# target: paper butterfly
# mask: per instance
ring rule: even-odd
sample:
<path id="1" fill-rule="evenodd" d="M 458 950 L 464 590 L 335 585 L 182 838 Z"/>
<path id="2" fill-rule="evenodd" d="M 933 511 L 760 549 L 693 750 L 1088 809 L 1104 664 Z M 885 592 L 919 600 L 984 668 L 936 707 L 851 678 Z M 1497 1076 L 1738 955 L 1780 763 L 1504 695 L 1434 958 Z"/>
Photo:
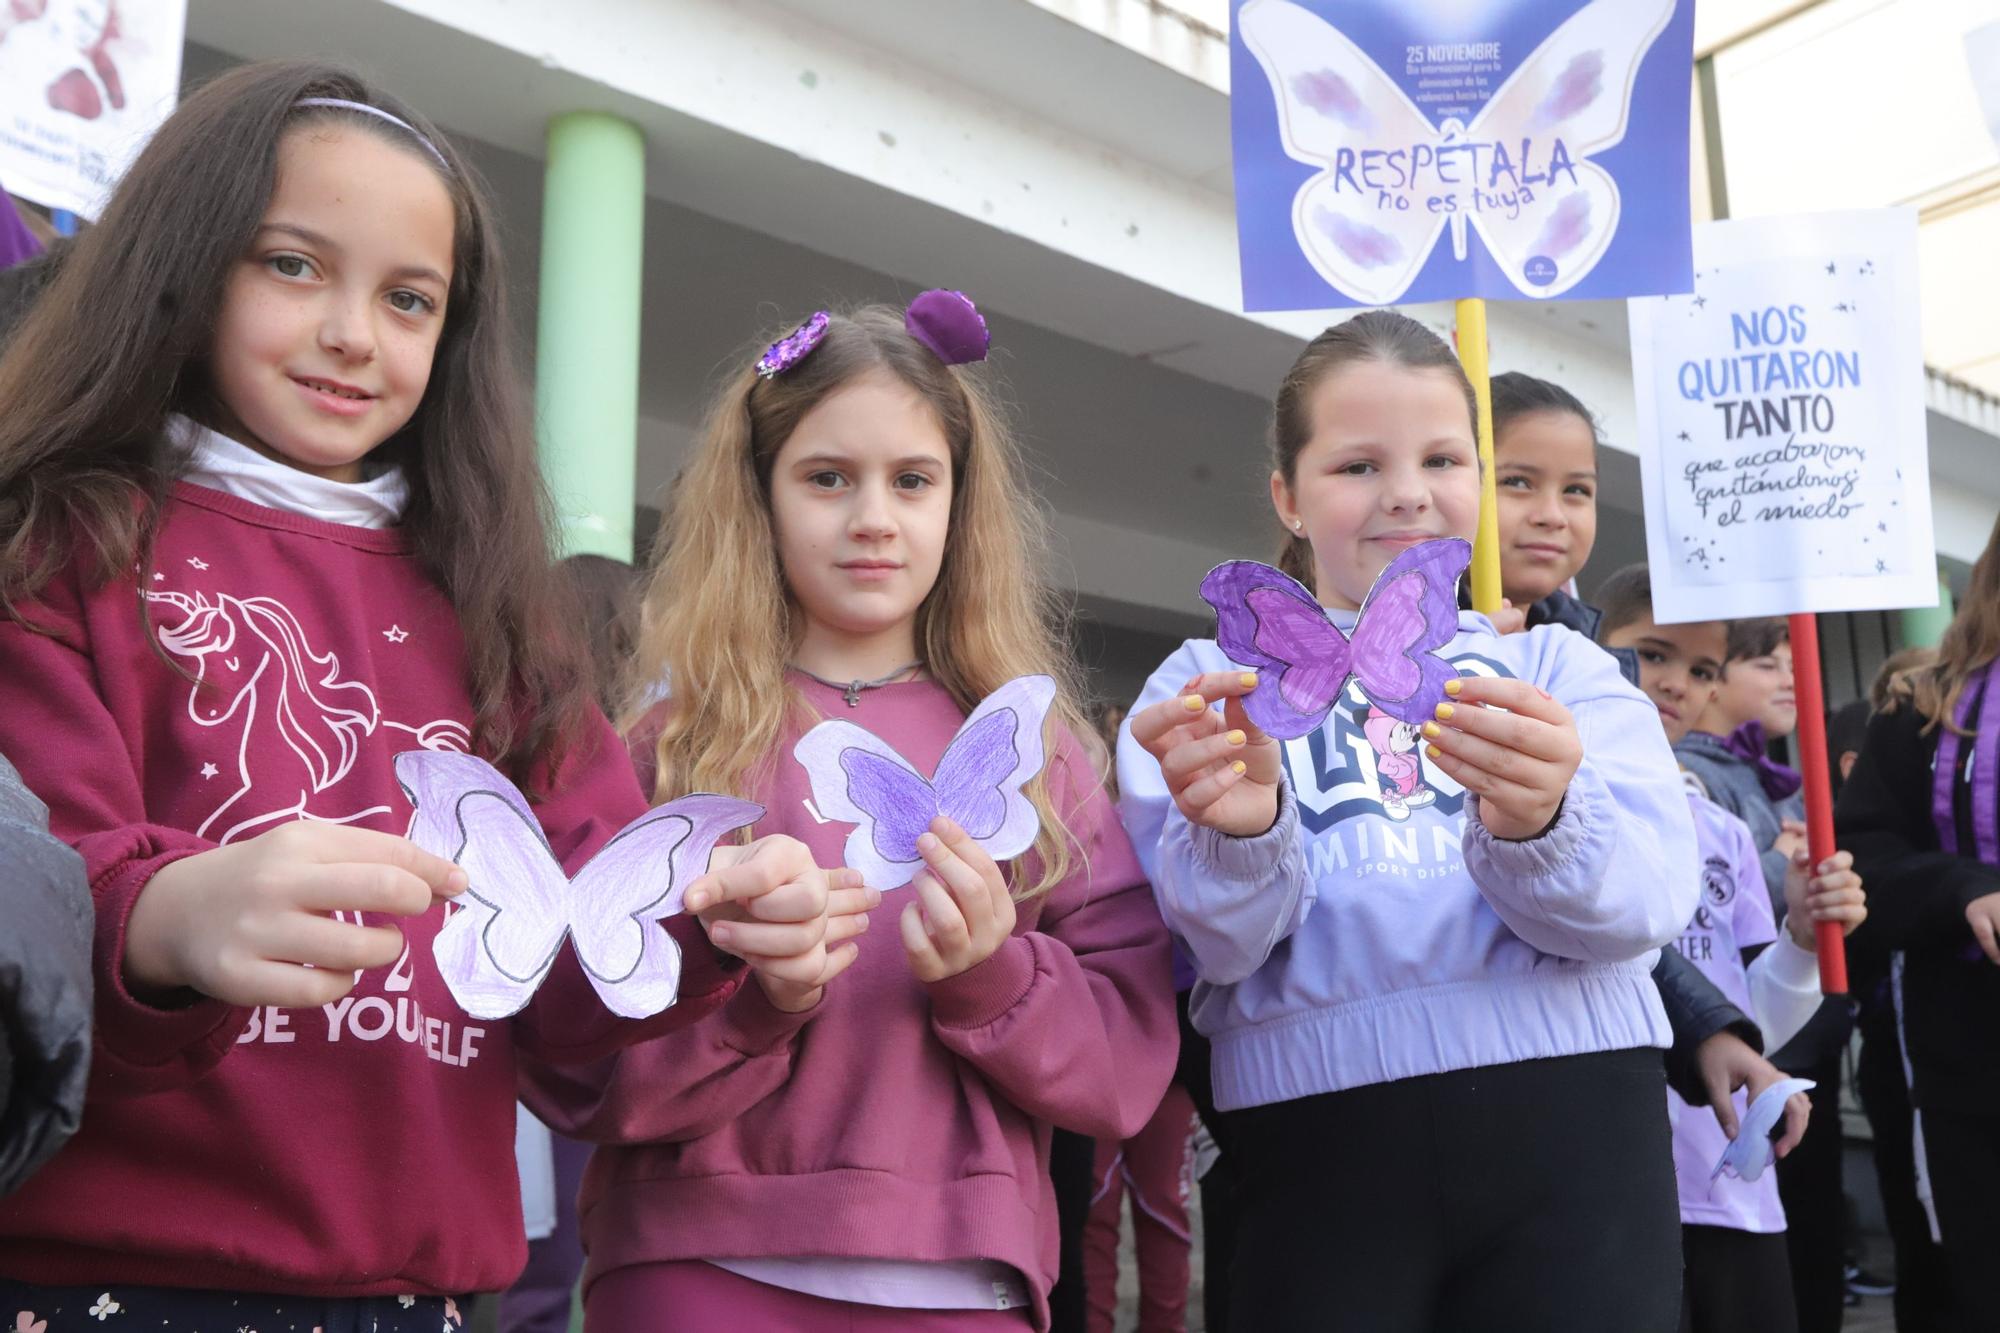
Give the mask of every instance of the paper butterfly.
<path id="1" fill-rule="evenodd" d="M 433 943 L 433 956 L 454 998 L 472 1018 L 501 1019 L 520 1010 L 546 976 L 567 936 L 605 1007 L 626 1018 L 647 1018 L 675 1002 L 680 971 L 680 949 L 659 922 L 682 911 L 685 887 L 705 871 L 713 846 L 722 835 L 762 817 L 761 806 L 709 793 L 690 795 L 651 810 L 622 829 L 571 879 L 558 864 L 525 798 L 490 763 L 460 752 L 408 751 L 395 756 L 396 777 L 415 808 L 408 836 L 413 843 L 464 868 L 470 880 Z"/>
<path id="2" fill-rule="evenodd" d="M 1455 258 L 1465 259 L 1468 220 L 1510 282 L 1526 297 L 1559 296 L 1590 273 L 1617 230 L 1621 196 L 1611 175 L 1585 159 L 1622 141 L 1641 59 L 1673 14 L 1675 0 L 1595 0 L 1575 13 L 1517 67 L 1467 126 L 1455 117 L 1436 125 L 1372 59 L 1326 21 L 1287 0 L 1248 0 L 1238 15 L 1243 39 L 1271 82 L 1286 155 L 1323 169 L 1300 188 L 1293 200 L 1293 230 L 1304 254 L 1329 284 L 1364 305 L 1390 305 L 1412 285 L 1449 221 Z M 1492 197 L 1515 193 L 1513 205 L 1431 211 L 1424 196 L 1452 194 L 1468 205 L 1473 187 Z M 1418 183 L 1390 191 L 1410 199 L 1409 209 L 1379 207 L 1379 190 L 1364 187 L 1360 173 L 1391 186 L 1407 172 L 1418 172 Z M 1397 157 L 1377 155 L 1366 168 L 1355 165 L 1362 152 L 1387 149 Z M 1437 148 L 1478 143 L 1484 150 L 1460 150 L 1438 160 Z M 1507 153 L 1511 169 L 1497 169 L 1496 148 Z M 1568 160 L 1558 166 L 1552 154 L 1558 140 Z M 1518 178 L 1537 174 L 1548 177 L 1523 188 Z M 1429 172 L 1415 165 L 1428 154 Z"/>
<path id="3" fill-rule="evenodd" d="M 810 778 L 816 810 L 828 819 L 856 824 L 845 846 L 845 865 L 861 872 L 865 883 L 885 891 L 907 884 L 924 863 L 915 843 L 939 814 L 953 819 L 998 862 L 1029 850 L 1041 826 L 1036 810 L 1021 790 L 1045 765 L 1044 723 L 1056 695 L 1056 682 L 1048 675 L 1018 677 L 1001 686 L 969 714 L 928 779 L 888 744 L 855 724 L 832 719 L 818 724 L 799 741 L 794 754 Z"/>
<path id="4" fill-rule="evenodd" d="M 1289 575 L 1256 561 L 1231 561 L 1217 566 L 1202 580 L 1201 595 L 1218 613 L 1218 644 L 1233 662 L 1260 672 L 1259 684 L 1243 701 L 1250 720 L 1275 739 L 1293 739 L 1318 730 L 1352 678 L 1378 710 L 1414 725 L 1429 720 L 1456 668 L 1434 655 L 1454 638 L 1458 625 L 1457 583 L 1472 559 L 1470 543 L 1452 537 L 1412 545 L 1388 564 L 1364 600 L 1351 635 L 1335 627 L 1314 595 Z"/>
<path id="5" fill-rule="evenodd" d="M 1786 1103 L 1793 1094 L 1807 1091 L 1817 1086 L 1813 1080 L 1789 1078 L 1768 1086 L 1749 1106 L 1740 1123 L 1737 1137 L 1724 1149 L 1711 1177 L 1711 1183 L 1725 1173 L 1753 1183 L 1776 1158 L 1770 1135 L 1784 1111 Z"/>

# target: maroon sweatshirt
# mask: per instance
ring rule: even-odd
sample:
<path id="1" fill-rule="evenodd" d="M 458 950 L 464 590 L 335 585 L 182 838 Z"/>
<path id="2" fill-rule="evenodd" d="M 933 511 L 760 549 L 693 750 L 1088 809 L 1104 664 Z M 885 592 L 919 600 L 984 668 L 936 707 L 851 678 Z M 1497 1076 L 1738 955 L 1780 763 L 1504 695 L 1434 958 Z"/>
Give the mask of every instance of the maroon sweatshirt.
<path id="1" fill-rule="evenodd" d="M 583 1078 L 529 1066 L 528 1102 L 554 1126 L 613 1147 L 595 1153 L 584 1185 L 580 1219 L 590 1259 L 586 1283 L 614 1268 L 665 1260 L 821 1255 L 925 1261 L 988 1259 L 1014 1266 L 1028 1280 L 1037 1328 L 1046 1328 L 1059 1241 L 1048 1167 L 1051 1126 L 1120 1141 L 1138 1131 L 1158 1106 L 1176 1064 L 1178 1037 L 1166 931 L 1127 837 L 1080 744 L 1068 738 L 1050 762 L 1054 795 L 1082 849 L 1066 878 L 1045 895 L 1019 904 L 1016 932 L 986 961 L 937 984 L 915 979 L 902 946 L 897 919 L 915 890 L 889 891 L 859 942 L 859 958 L 806 1014 L 781 1013 L 750 980 L 711 1016 L 674 1033 L 628 1047 Z M 817 712 L 868 728 L 923 771 L 931 772 L 965 716 L 941 686 L 925 680 L 868 690 L 850 710 L 839 691 L 798 676 L 794 681 Z M 769 810 L 755 831 L 799 837 L 822 865 L 840 865 L 850 825 L 821 822 L 787 735 L 768 781 L 751 795 Z"/>
<path id="2" fill-rule="evenodd" d="M 526 1011 L 501 1023 L 470 1020 L 453 1001 L 431 957 L 442 909 L 400 922 L 408 947 L 392 966 L 364 973 L 346 998 L 318 1009 L 243 1009 L 205 998 L 168 1010 L 137 1000 L 120 980 L 125 926 L 136 898 L 164 864 L 305 817 L 405 833 L 411 810 L 391 770 L 394 753 L 419 746 L 465 746 L 473 716 L 462 637 L 452 608 L 394 531 L 333 525 L 185 483 L 170 498 L 151 565 L 93 590 L 72 573 L 54 581 L 30 616 L 56 633 L 36 634 L 0 617 L 0 747 L 49 807 L 52 829 L 85 856 L 96 906 L 96 1017 L 91 1094 L 80 1133 L 26 1188 L 0 1202 L 0 1275 L 40 1284 L 149 1284 L 340 1297 L 501 1289 L 526 1257 L 513 1146 L 516 1048 L 557 1064 L 599 1058 L 627 1040 L 680 1025 L 718 1003 L 733 988 L 694 922 L 670 923 L 684 950 L 683 1001 L 647 1024 L 621 1023 L 601 1007 L 569 949 Z M 601 719 L 538 812 L 556 854 L 572 870 L 646 806 L 623 749 Z"/>

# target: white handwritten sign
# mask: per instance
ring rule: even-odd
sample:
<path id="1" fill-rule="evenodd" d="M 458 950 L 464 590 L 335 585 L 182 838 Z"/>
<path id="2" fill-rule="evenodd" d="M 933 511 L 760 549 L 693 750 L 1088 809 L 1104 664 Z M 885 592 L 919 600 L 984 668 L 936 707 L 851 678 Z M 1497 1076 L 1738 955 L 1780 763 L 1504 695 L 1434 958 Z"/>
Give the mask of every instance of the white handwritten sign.
<path id="1" fill-rule="evenodd" d="M 11 193 L 95 219 L 125 169 L 177 103 L 187 0 L 45 0 L 25 4 L 0 2 L 0 179 Z"/>
<path id="2" fill-rule="evenodd" d="M 1935 605 L 1937 581 L 1931 519 L 1916 269 L 1917 220 L 1913 210 L 1898 209 L 1708 223 L 1693 229 L 1694 293 L 1629 301 L 1645 514 L 1656 617 L 1663 623 L 1760 615 Z"/>

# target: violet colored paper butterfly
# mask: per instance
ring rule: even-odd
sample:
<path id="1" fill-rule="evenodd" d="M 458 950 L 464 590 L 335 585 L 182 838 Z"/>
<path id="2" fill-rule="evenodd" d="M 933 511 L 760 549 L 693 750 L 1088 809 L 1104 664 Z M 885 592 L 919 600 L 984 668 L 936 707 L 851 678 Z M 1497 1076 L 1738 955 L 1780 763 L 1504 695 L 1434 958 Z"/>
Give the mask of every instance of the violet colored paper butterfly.
<path id="1" fill-rule="evenodd" d="M 557 863 L 525 798 L 490 763 L 459 752 L 407 751 L 394 757 L 398 780 L 415 808 L 408 836 L 415 844 L 464 868 L 470 881 L 433 942 L 433 956 L 454 998 L 471 1017 L 495 1020 L 520 1011 L 547 975 L 566 936 L 572 940 L 587 977 L 608 1009 L 626 1018 L 650 1017 L 675 1002 L 680 972 L 680 949 L 659 921 L 682 911 L 685 887 L 706 870 L 713 846 L 723 835 L 761 818 L 761 806 L 709 793 L 690 795 L 651 810 L 622 829 L 571 879 Z"/>
<path id="2" fill-rule="evenodd" d="M 1472 557 L 1470 544 L 1454 537 L 1410 546 L 1389 563 L 1367 594 L 1351 635 L 1335 626 L 1311 591 L 1281 571 L 1256 561 L 1231 561 L 1217 566 L 1204 578 L 1200 595 L 1218 612 L 1218 644 L 1233 661 L 1260 673 L 1259 685 L 1243 700 L 1249 719 L 1274 738 L 1291 740 L 1317 731 L 1352 677 L 1376 708 L 1401 721 L 1417 724 L 1430 719 L 1457 669 L 1434 654 L 1454 638 L 1458 624 L 1457 585 Z"/>
<path id="3" fill-rule="evenodd" d="M 1773 1084 L 1751 1102 L 1740 1122 L 1738 1134 L 1723 1151 L 1711 1177 L 1711 1184 L 1725 1172 L 1742 1180 L 1754 1182 L 1775 1159 L 1775 1150 L 1769 1136 L 1783 1114 L 1786 1103 L 1793 1094 L 1810 1090 L 1816 1086 L 1814 1080 L 1787 1078 Z"/>
<path id="4" fill-rule="evenodd" d="M 853 723 L 830 719 L 812 728 L 796 745 L 794 754 L 809 776 L 817 811 L 827 819 L 856 824 L 845 846 L 845 864 L 861 873 L 866 884 L 885 891 L 906 885 L 924 864 L 916 842 L 940 813 L 953 819 L 998 862 L 1012 858 L 1031 848 L 1041 825 L 1037 811 L 1020 789 L 1045 765 L 1044 723 L 1055 698 L 1056 682 L 1049 676 L 1019 676 L 1000 687 L 969 714 L 928 779 L 887 743 Z"/>

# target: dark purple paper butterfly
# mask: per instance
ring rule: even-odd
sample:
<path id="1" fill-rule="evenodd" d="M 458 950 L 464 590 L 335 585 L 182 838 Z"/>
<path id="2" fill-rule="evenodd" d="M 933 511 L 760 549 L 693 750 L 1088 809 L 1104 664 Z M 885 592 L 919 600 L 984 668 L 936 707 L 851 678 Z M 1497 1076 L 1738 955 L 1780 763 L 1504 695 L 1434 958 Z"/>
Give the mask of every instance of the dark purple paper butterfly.
<path id="1" fill-rule="evenodd" d="M 1200 593 L 1219 615 L 1218 643 L 1233 661 L 1260 673 L 1261 681 L 1244 702 L 1249 719 L 1273 738 L 1292 739 L 1317 731 L 1352 677 L 1378 710 L 1413 725 L 1430 719 L 1456 669 L 1434 654 L 1452 640 L 1458 627 L 1457 584 L 1471 560 L 1471 545 L 1460 538 L 1427 541 L 1406 549 L 1388 564 L 1365 598 L 1351 636 L 1333 624 L 1313 594 L 1289 575 L 1257 561 L 1230 561 L 1216 567 L 1204 579 Z"/>

